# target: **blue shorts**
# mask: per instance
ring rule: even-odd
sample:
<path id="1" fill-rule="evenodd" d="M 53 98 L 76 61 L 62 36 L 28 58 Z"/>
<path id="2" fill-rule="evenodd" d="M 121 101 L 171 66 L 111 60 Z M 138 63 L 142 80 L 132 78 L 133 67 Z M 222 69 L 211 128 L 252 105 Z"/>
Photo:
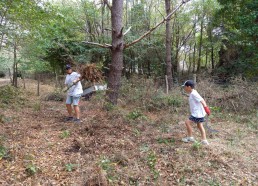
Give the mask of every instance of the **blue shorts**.
<path id="1" fill-rule="evenodd" d="M 189 120 L 190 120 L 195 123 L 201 123 L 205 121 L 205 118 L 204 117 L 200 118 L 197 118 L 191 115 L 189 118 Z"/>
<path id="2" fill-rule="evenodd" d="M 67 104 L 79 105 L 80 97 L 82 96 L 75 96 L 77 97 L 73 96 L 67 96 L 66 103 Z"/>

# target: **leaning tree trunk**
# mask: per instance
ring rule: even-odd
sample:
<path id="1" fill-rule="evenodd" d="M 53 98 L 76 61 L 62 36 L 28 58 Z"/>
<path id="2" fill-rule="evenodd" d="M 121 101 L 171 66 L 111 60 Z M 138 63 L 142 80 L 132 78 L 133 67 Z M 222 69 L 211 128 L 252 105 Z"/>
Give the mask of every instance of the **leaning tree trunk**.
<path id="1" fill-rule="evenodd" d="M 113 104 L 117 104 L 117 102 L 119 91 L 120 85 L 123 66 L 123 50 L 124 46 L 122 29 L 123 19 L 122 20 L 123 14 L 123 1 L 112 0 L 112 5 L 111 13 L 112 29 L 112 45 L 111 49 L 112 55 L 112 61 L 110 67 L 110 71 L 108 77 L 108 87 L 107 96 L 108 102 L 112 103 Z"/>
<path id="2" fill-rule="evenodd" d="M 172 71 L 171 54 L 171 34 L 170 21 L 171 19 L 169 18 L 166 23 L 166 73 L 168 80 L 168 89 L 171 90 L 173 85 L 172 76 Z M 170 6 L 170 0 L 165 0 L 166 11 L 167 15 L 169 15 L 171 11 Z"/>

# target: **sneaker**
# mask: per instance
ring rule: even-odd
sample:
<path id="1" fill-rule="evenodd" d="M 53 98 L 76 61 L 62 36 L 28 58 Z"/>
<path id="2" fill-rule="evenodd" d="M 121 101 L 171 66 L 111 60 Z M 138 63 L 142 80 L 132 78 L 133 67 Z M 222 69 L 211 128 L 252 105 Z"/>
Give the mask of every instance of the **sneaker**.
<path id="1" fill-rule="evenodd" d="M 73 121 L 74 123 L 79 124 L 81 122 L 80 119 L 76 118 L 74 118 Z"/>
<path id="2" fill-rule="evenodd" d="M 190 142 L 194 142 L 195 141 L 194 137 L 184 137 L 186 138 L 182 138 L 182 141 L 186 143 Z"/>
<path id="3" fill-rule="evenodd" d="M 207 140 L 202 140 L 201 143 L 203 145 L 209 145 L 209 144 Z"/>
<path id="4" fill-rule="evenodd" d="M 67 117 L 66 119 L 65 117 L 65 122 L 73 121 L 74 118 L 72 117 Z"/>

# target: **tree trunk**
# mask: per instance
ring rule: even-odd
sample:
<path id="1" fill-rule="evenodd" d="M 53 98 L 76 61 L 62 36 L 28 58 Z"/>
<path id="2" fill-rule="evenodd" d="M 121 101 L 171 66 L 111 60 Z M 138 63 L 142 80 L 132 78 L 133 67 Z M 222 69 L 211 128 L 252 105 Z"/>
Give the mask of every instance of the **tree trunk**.
<path id="1" fill-rule="evenodd" d="M 203 15 L 201 22 L 200 38 L 199 52 L 198 59 L 197 68 L 197 72 L 201 71 L 200 70 L 201 63 L 201 59 L 202 45 L 203 30 L 203 27 L 204 17 Z"/>
<path id="2" fill-rule="evenodd" d="M 192 73 L 195 73 L 196 63 L 195 65 L 196 60 L 195 62 L 196 48 L 196 41 L 194 41 L 194 45 L 193 58 L 193 68 Z M 195 34 L 194 35 L 195 37 Z"/>
<path id="3" fill-rule="evenodd" d="M 123 13 L 123 1 L 112 0 L 112 5 L 111 13 L 112 29 L 112 46 L 111 50 L 112 56 L 112 61 L 110 67 L 110 71 L 108 77 L 108 87 L 107 96 L 108 102 L 112 103 L 113 104 L 117 104 L 117 102 L 119 91 L 123 66 L 123 52 L 124 44 L 122 31 Z"/>
<path id="4" fill-rule="evenodd" d="M 190 70 L 192 66 L 192 63 L 191 59 L 192 61 L 191 56 L 192 45 L 190 43 L 189 46 L 190 44 L 189 55 L 189 63 L 188 72 L 188 76 L 190 74 Z"/>
<path id="5" fill-rule="evenodd" d="M 192 73 L 195 73 L 196 63 L 196 41 L 195 37 L 196 33 L 196 24 L 195 25 L 194 23 L 193 33 L 194 43 L 193 54 L 192 65 L 193 63 L 192 68 Z M 196 15 L 194 20 L 195 20 L 195 24 L 196 22 L 197 20 L 196 19 Z"/>
<path id="6" fill-rule="evenodd" d="M 36 71 L 37 82 L 37 96 L 40 96 L 40 73 L 38 73 L 38 75 Z"/>
<path id="7" fill-rule="evenodd" d="M 171 19 L 169 18 L 166 22 L 166 72 L 168 84 L 168 89 L 171 90 L 173 85 L 172 76 L 172 71 L 171 54 L 171 34 L 170 21 Z M 171 11 L 170 6 L 170 0 L 165 0 L 165 4 L 166 10 L 167 15 L 169 15 Z"/>
<path id="8" fill-rule="evenodd" d="M 208 49 L 206 47 L 206 52 L 205 56 L 206 54 L 205 63 L 205 69 L 209 68 L 207 67 L 208 61 Z"/>
<path id="9" fill-rule="evenodd" d="M 216 68 L 215 67 L 214 56 L 214 48 L 212 43 L 212 45 L 211 48 L 212 46 L 211 51 L 211 59 L 212 69 Z"/>
<path id="10" fill-rule="evenodd" d="M 17 64 L 17 49 L 15 41 L 14 43 L 14 56 L 13 71 L 13 86 L 17 88 L 18 87 L 17 76 L 17 69 L 18 71 Z"/>

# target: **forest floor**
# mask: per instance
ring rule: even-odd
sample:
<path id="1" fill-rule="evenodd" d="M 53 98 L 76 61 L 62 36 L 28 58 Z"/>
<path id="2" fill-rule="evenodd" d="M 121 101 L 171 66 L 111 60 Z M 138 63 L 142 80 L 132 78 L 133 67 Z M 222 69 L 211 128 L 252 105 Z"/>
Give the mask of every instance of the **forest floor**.
<path id="1" fill-rule="evenodd" d="M 108 111 L 103 109 L 103 98 L 101 94 L 96 94 L 88 101 L 82 99 L 80 104 L 82 122 L 78 124 L 63 121 L 67 114 L 64 101 L 45 101 L 45 96 L 54 91 L 54 87 L 42 84 L 40 88 L 41 97 L 36 96 L 36 84 L 33 80 L 26 84 L 26 90 L 22 90 L 16 98 L 15 102 L 10 101 L 7 103 L 1 102 L 0 111 L 0 185 L 6 186 L 31 185 L 35 186 L 44 185 L 71 185 L 75 186 L 106 185 L 169 185 L 208 185 L 212 186 L 219 185 L 258 185 L 258 115 L 257 111 L 242 114 L 230 112 L 214 111 L 209 120 L 209 126 L 220 131 L 216 133 L 208 133 L 209 146 L 202 146 L 199 142 L 191 143 L 183 143 L 180 139 L 186 135 L 184 121 L 187 117 L 188 107 L 183 104 L 178 108 L 150 111 L 135 109 L 134 104 L 123 104 L 123 99 L 119 102 L 121 106 L 116 107 Z M 196 139 L 200 141 L 199 132 L 195 126 L 194 131 Z M 183 98 L 183 103 L 187 103 L 187 98 Z"/>
<path id="2" fill-rule="evenodd" d="M 10 84 L 10 79 L 2 78 L 0 78 L 0 86 L 3 86 L 8 84 L 9 82 Z"/>

